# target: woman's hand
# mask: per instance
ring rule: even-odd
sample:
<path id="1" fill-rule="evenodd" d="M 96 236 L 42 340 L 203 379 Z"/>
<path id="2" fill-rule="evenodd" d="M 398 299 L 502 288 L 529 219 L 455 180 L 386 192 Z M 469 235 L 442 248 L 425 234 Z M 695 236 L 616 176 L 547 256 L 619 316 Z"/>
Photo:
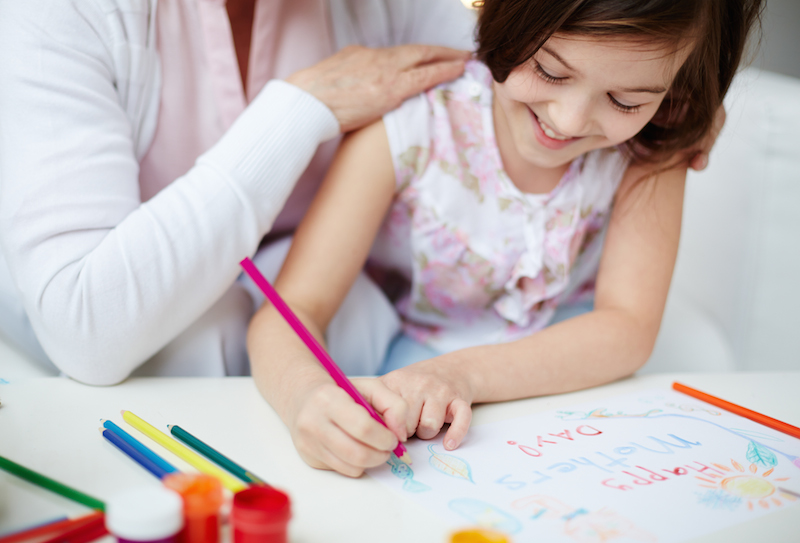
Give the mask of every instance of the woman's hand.
<path id="1" fill-rule="evenodd" d="M 403 442 L 407 439 L 406 426 L 408 406 L 402 398 L 388 389 L 376 379 L 356 379 L 352 381 L 368 402 L 372 404 L 387 424 L 388 429 L 373 419 L 364 407 L 356 403 L 345 391 L 328 379 L 310 385 L 303 391 L 292 395 L 293 405 L 285 419 L 294 443 L 304 461 L 314 468 L 331 469 L 350 477 L 359 477 L 365 469 L 377 466 L 387 461 L 391 452 L 398 445 L 398 435 Z"/>
<path id="2" fill-rule="evenodd" d="M 445 423 L 451 424 L 443 440 L 444 447 L 449 450 L 458 448 L 468 432 L 472 416 L 471 407 L 473 394 L 463 372 L 448 370 L 453 367 L 448 362 L 454 353 L 419 362 L 391 372 L 379 378 L 387 388 L 401 396 L 408 403 L 408 414 L 406 421 L 408 435 L 416 434 L 420 439 L 431 439 L 439 433 Z"/>
<path id="3" fill-rule="evenodd" d="M 348 132 L 372 122 L 387 112 L 397 107 L 406 99 L 436 85 L 460 76 L 471 53 L 439 46 L 404 45 L 389 48 L 375 49 L 358 46 L 350 46 L 315 65 L 291 75 L 286 81 L 310 93 L 330 108 L 339 122 L 342 132 Z"/>

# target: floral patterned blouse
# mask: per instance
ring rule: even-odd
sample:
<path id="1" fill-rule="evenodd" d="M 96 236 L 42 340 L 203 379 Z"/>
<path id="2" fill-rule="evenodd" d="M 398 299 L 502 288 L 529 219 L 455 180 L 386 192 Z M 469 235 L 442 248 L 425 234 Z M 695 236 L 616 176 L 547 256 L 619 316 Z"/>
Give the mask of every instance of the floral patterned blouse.
<path id="1" fill-rule="evenodd" d="M 471 346 L 517 340 L 546 326 L 559 303 L 573 301 L 592 291 L 604 232 L 613 198 L 628 162 L 617 149 L 596 150 L 574 160 L 557 186 L 547 194 L 522 193 L 505 173 L 495 139 L 492 111 L 492 78 L 487 66 L 472 60 L 462 77 L 406 101 L 399 109 L 384 116 L 396 177 L 396 197 L 371 252 L 370 265 L 399 271 L 411 285 L 395 304 L 407 335 L 444 353 Z"/>

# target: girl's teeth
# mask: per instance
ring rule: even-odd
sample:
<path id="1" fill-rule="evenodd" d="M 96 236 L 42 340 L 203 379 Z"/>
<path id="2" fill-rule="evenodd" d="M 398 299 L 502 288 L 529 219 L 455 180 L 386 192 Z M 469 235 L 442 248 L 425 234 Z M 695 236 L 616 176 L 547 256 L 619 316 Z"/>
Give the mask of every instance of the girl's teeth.
<path id="1" fill-rule="evenodd" d="M 551 138 L 563 141 L 570 139 L 564 136 L 557 135 L 551 128 L 547 126 L 539 120 L 540 126 L 546 135 Z"/>

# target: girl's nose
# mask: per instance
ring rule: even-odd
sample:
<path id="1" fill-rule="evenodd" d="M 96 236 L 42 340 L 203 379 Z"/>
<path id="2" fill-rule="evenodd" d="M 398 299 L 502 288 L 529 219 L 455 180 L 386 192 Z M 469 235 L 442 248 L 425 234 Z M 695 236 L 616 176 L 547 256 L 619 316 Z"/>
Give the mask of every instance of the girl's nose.
<path id="1" fill-rule="evenodd" d="M 592 123 L 591 118 L 591 100 L 582 97 L 566 96 L 563 99 L 551 102 L 548 113 L 553 124 L 552 128 L 560 135 L 570 137 L 581 137 L 587 135 Z"/>

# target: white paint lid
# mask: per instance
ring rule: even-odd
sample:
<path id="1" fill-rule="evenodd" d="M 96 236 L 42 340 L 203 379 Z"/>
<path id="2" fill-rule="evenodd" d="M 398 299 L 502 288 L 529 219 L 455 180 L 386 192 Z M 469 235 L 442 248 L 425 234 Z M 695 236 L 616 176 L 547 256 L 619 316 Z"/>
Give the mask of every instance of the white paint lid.
<path id="1" fill-rule="evenodd" d="M 160 539 L 172 536 L 178 533 L 183 527 L 183 504 L 181 496 L 172 490 L 162 487 L 154 486 L 130 489 L 114 496 L 106 501 L 105 514 L 105 525 L 111 534 L 120 538 L 136 541 L 147 541 Z"/>

